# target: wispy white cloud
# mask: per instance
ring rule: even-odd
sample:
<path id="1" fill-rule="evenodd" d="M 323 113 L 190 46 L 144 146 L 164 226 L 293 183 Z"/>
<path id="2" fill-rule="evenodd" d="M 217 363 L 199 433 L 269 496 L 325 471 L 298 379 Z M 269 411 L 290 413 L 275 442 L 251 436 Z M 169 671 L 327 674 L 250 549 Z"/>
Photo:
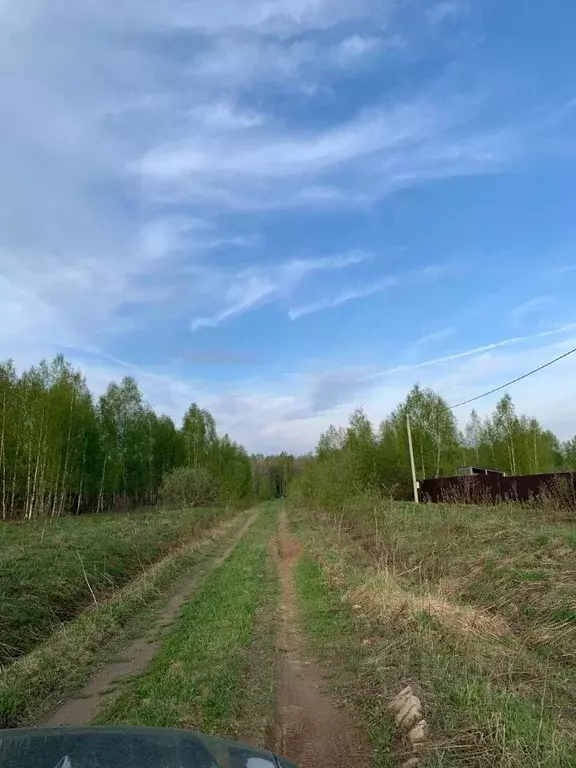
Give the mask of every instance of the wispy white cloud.
<path id="1" fill-rule="evenodd" d="M 203 92 L 209 85 L 214 93 L 218 88 L 233 89 L 240 93 L 253 92 L 256 87 L 274 86 L 275 91 L 311 97 L 322 91 L 330 81 L 343 72 L 360 71 L 375 66 L 382 57 L 395 55 L 406 47 L 406 41 L 399 33 L 390 33 L 382 27 L 378 30 L 381 35 L 369 35 L 361 33 L 343 34 L 339 39 L 320 35 L 290 36 L 224 34 L 212 38 L 209 45 L 202 47 L 195 53 L 192 66 L 194 75 L 200 82 Z"/>
<path id="2" fill-rule="evenodd" d="M 233 131 L 261 126 L 267 118 L 262 114 L 251 110 L 241 109 L 229 101 L 217 101 L 202 104 L 191 109 L 190 116 L 193 122 L 198 122 L 210 129 L 221 131 Z"/>
<path id="3" fill-rule="evenodd" d="M 291 308 L 288 313 L 291 320 L 295 320 L 311 314 L 340 306 L 351 301 L 357 300 L 371 296 L 389 289 L 397 284 L 397 279 L 390 277 L 383 280 L 377 281 L 371 285 L 366 286 L 355 289 L 348 289 L 329 297 L 325 297 L 313 302 Z"/>
<path id="4" fill-rule="evenodd" d="M 165 216 L 151 219 L 143 224 L 139 232 L 134 255 L 145 262 L 155 262 L 180 252 L 184 249 L 188 250 L 194 247 L 193 242 L 195 237 L 204 235 L 210 230 L 210 226 L 205 221 L 182 216 Z"/>
<path id="5" fill-rule="evenodd" d="M 461 104 L 437 106 L 430 98 L 419 98 L 412 101 L 362 111 L 354 118 L 338 126 L 314 131 L 297 131 L 283 127 L 271 129 L 258 128 L 232 136 L 223 133 L 215 136 L 197 132 L 157 147 L 146 153 L 136 168 L 150 194 L 176 200 L 242 208 L 289 207 L 311 201 L 305 190 L 321 189 L 320 202 L 336 203 L 362 195 L 373 199 L 428 179 L 457 175 L 489 172 L 517 155 L 519 147 L 506 132 L 475 134 L 470 132 Z"/>
<path id="6" fill-rule="evenodd" d="M 372 256 L 371 252 L 357 249 L 340 254 L 337 254 L 325 257 L 321 257 L 305 259 L 295 259 L 279 267 L 282 277 L 287 276 L 291 282 L 303 278 L 309 273 L 321 270 L 340 270 L 360 263 L 370 259 Z"/>
<path id="7" fill-rule="evenodd" d="M 553 300 L 550 295 L 535 297 L 520 304 L 510 310 L 509 317 L 513 324 L 518 325 L 523 325 L 528 318 L 533 318 L 537 315 L 541 315 L 546 308 L 550 307 Z"/>
<path id="8" fill-rule="evenodd" d="M 366 0 L 358 0 L 352 9 L 346 0 L 246 0 L 242 3 L 235 0 L 215 0 L 209 4 L 199 0 L 186 4 L 174 4 L 172 11 L 165 12 L 165 4 L 155 0 L 148 11 L 155 23 L 170 23 L 181 28 L 206 31 L 212 33 L 230 30 L 246 30 L 264 33 L 285 33 L 306 30 L 323 30 L 337 25 L 344 20 L 367 18 L 376 14 L 382 18 L 393 8 L 393 4 L 385 0 L 375 9 L 374 4 Z M 139 5 L 133 1 L 129 5 L 139 9 Z"/>
<path id="9" fill-rule="evenodd" d="M 228 281 L 228 285 L 223 292 L 224 308 L 220 311 L 213 315 L 195 318 L 192 322 L 190 328 L 195 331 L 203 327 L 216 327 L 228 319 L 244 313 L 265 302 L 270 302 L 279 289 L 279 285 L 266 276 L 258 274 L 251 270 L 238 274 Z"/>
<path id="10" fill-rule="evenodd" d="M 451 328 L 445 328 L 438 331 L 426 334 L 422 336 L 414 342 L 414 347 L 421 347 L 436 344 L 441 341 L 444 341 L 453 336 L 456 332 L 455 328 L 449 327 Z"/>
<path id="11" fill-rule="evenodd" d="M 430 282 L 449 275 L 451 266 L 447 264 L 436 264 L 409 271 L 400 274 L 387 276 L 381 279 L 375 279 L 369 284 L 343 290 L 332 296 L 323 296 L 316 300 L 305 304 L 292 307 L 289 311 L 289 317 L 293 320 L 318 312 L 334 308 L 349 302 L 369 297 L 388 290 L 402 283 L 412 285 L 418 282 Z"/>
<path id="12" fill-rule="evenodd" d="M 359 263 L 369 258 L 371 254 L 360 251 L 351 252 L 313 259 L 296 259 L 280 264 L 266 264 L 232 272 L 218 272 L 214 270 L 196 272 L 196 276 L 204 279 L 207 284 L 205 292 L 210 298 L 211 304 L 219 303 L 222 307 L 209 315 L 196 317 L 191 323 L 191 330 L 195 331 L 203 327 L 215 327 L 227 320 L 270 302 L 281 297 L 288 298 L 301 282 L 308 276 L 319 271 L 341 270 Z"/>
<path id="13" fill-rule="evenodd" d="M 376 37 L 357 35 L 357 34 L 346 38 L 340 42 L 337 48 L 338 55 L 344 64 L 355 61 L 369 53 L 373 52 L 381 46 L 382 42 L 380 38 Z"/>
<path id="14" fill-rule="evenodd" d="M 432 24 L 437 24 L 460 15 L 465 11 L 465 6 L 463 0 L 444 0 L 433 5 L 426 11 L 427 17 Z"/>
<path id="15" fill-rule="evenodd" d="M 338 124 L 304 128 L 280 121 L 263 120 L 234 132 L 209 130 L 201 124 L 181 130 L 169 131 L 166 139 L 150 148 L 132 168 L 149 196 L 162 201 L 243 211 L 319 206 L 364 205 L 403 189 L 436 179 L 495 172 L 521 158 L 526 147 L 519 126 L 487 127 L 482 112 L 483 100 L 450 93 L 440 84 L 426 92 L 387 104 L 374 104 Z"/>
<path id="16" fill-rule="evenodd" d="M 338 51 L 345 62 L 349 59 L 355 59 L 378 48 L 382 41 L 377 37 L 369 37 L 361 35 L 354 35 L 347 37 L 338 45 Z"/>
<path id="17" fill-rule="evenodd" d="M 361 112 L 356 118 L 335 128 L 317 132 L 288 133 L 282 130 L 229 143 L 223 135 L 216 143 L 207 141 L 208 137 L 187 138 L 171 146 L 159 147 L 145 156 L 140 167 L 143 176 L 158 180 L 176 180 L 193 174 L 197 177 L 210 174 L 216 177 L 223 174 L 234 177 L 275 179 L 297 175 L 311 176 L 344 163 L 425 139 L 432 132 L 437 132 L 441 122 L 441 115 L 433 105 L 422 102 L 397 105 L 392 108 Z"/>
<path id="18" fill-rule="evenodd" d="M 393 367 L 385 370 L 383 374 L 395 373 L 401 371 L 417 370 L 469 357 L 472 357 L 492 350 L 554 336 L 576 331 L 576 324 L 570 324 L 549 330 L 522 336 L 511 337 L 506 339 L 469 349 L 463 351 L 410 364 Z"/>

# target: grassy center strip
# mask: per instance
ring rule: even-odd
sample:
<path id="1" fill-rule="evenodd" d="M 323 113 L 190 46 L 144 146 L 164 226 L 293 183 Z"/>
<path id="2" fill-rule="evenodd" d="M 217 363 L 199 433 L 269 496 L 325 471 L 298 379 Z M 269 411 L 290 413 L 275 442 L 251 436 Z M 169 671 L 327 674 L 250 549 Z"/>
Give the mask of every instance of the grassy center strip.
<path id="1" fill-rule="evenodd" d="M 127 683 L 98 718 L 98 723 L 178 727 L 228 735 L 236 734 L 238 721 L 245 707 L 245 687 L 251 683 L 245 680 L 246 662 L 254 637 L 255 621 L 259 609 L 269 598 L 269 542 L 276 528 L 276 505 L 267 505 L 244 539 L 240 541 L 231 555 L 206 581 L 203 589 L 184 606 L 178 620 L 145 674 L 139 678 Z M 274 674 L 272 668 L 265 674 Z"/>
<path id="2" fill-rule="evenodd" d="M 300 519 L 294 522 L 298 536 L 305 542 L 306 553 L 297 567 L 297 593 L 305 618 L 312 648 L 330 667 L 337 692 L 357 705 L 375 747 L 376 765 L 389 766 L 402 763 L 409 756 L 385 710 L 389 700 L 408 683 L 422 700 L 424 713 L 431 730 L 422 755 L 426 766 L 452 766 L 524 768 L 565 768 L 576 765 L 576 753 L 570 733 L 570 724 L 552 704 L 560 703 L 564 694 L 563 675 L 512 638 L 486 633 L 484 627 L 470 628 L 437 615 L 437 611 L 410 597 L 410 582 L 398 583 L 393 575 L 374 566 L 362 548 L 346 536 L 317 521 Z"/>
<path id="3" fill-rule="evenodd" d="M 54 634 L 30 653 L 0 671 L 0 727 L 7 728 L 37 724 L 67 696 L 81 689 L 95 671 L 129 640 L 141 633 L 144 621 L 161 609 L 163 597 L 174 583 L 185 574 L 194 575 L 222 551 L 230 536 L 235 534 L 248 519 L 248 513 L 242 513 L 231 521 L 226 521 L 204 533 L 196 540 L 184 545 L 154 565 L 120 590 L 111 598 L 59 627 Z"/>
<path id="4" fill-rule="evenodd" d="M 271 539 L 258 603 L 253 620 L 252 638 L 243 659 L 242 705 L 236 715 L 235 722 L 225 731 L 232 738 L 263 748 L 270 748 L 275 741 L 274 720 L 276 681 L 276 629 L 280 592 L 280 586 L 277 560 L 276 539 Z"/>

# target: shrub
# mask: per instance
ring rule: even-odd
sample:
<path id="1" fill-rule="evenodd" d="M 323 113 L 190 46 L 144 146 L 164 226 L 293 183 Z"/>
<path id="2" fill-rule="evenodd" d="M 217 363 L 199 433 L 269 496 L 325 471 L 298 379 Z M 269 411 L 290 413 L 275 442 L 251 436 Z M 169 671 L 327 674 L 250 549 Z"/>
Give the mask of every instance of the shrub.
<path id="1" fill-rule="evenodd" d="M 164 506 L 176 509 L 213 506 L 219 501 L 220 491 L 217 481 L 206 468 L 179 467 L 164 475 L 160 493 L 160 497 Z"/>

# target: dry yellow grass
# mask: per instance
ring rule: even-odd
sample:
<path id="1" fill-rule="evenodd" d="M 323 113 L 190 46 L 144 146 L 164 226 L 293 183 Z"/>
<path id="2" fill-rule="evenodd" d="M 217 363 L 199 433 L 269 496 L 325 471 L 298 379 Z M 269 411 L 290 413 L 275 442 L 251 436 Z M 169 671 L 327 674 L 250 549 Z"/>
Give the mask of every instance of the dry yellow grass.
<path id="1" fill-rule="evenodd" d="M 435 618 L 444 629 L 463 635 L 475 634 L 486 637 L 502 637 L 511 635 L 510 627 L 503 617 L 490 613 L 475 606 L 451 602 L 447 597 L 441 594 L 417 594 L 403 588 L 391 573 L 385 571 L 372 576 L 368 581 L 347 593 L 347 600 L 353 605 L 361 605 L 371 617 L 384 621 L 407 621 L 423 613 L 427 613 Z"/>

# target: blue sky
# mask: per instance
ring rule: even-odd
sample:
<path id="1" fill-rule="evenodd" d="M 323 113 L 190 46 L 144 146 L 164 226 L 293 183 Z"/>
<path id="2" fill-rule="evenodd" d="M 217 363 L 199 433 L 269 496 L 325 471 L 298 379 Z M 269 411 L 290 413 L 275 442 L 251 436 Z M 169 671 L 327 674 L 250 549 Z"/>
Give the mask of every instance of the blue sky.
<path id="1" fill-rule="evenodd" d="M 105 3 L 34 0 L 0 0 L 0 353 L 23 367 L 60 351 L 81 367 L 96 393 L 111 379 L 134 374 L 150 404 L 178 419 L 192 399 L 212 410 L 221 428 L 252 450 L 309 450 L 328 423 L 342 423 L 358 404 L 378 421 L 418 382 L 438 389 L 451 403 L 471 397 L 576 346 L 574 287 L 576 283 L 576 54 L 573 43 L 576 7 L 564 0 L 535 3 L 493 0 L 158 0 Z M 576 431 L 576 406 L 572 392 L 576 361 L 569 359 L 510 390 L 517 405 L 566 438 Z M 494 397 L 479 402 L 479 411 L 490 409 Z"/>

